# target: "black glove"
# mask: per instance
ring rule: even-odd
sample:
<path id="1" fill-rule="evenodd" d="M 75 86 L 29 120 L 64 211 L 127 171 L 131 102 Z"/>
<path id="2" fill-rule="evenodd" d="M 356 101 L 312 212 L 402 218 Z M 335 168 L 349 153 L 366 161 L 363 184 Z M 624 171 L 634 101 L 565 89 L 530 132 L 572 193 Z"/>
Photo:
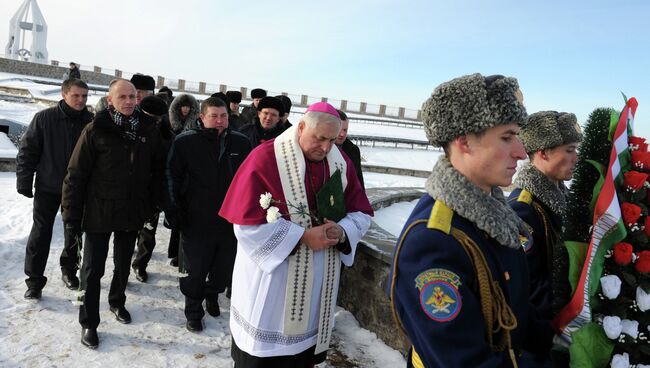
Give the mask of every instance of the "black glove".
<path id="1" fill-rule="evenodd" d="M 18 188 L 17 191 L 20 194 L 28 198 L 33 198 L 33 195 L 32 188 Z"/>
<path id="2" fill-rule="evenodd" d="M 81 222 L 79 221 L 69 221 L 64 224 L 64 227 L 66 231 L 72 234 L 80 234 L 82 231 L 81 226 Z"/>

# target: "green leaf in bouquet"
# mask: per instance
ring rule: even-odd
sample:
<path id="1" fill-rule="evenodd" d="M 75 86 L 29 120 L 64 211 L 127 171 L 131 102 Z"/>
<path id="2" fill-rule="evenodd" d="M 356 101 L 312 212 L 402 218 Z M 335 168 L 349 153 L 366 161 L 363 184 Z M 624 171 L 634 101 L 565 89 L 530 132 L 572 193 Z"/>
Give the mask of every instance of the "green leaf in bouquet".
<path id="1" fill-rule="evenodd" d="M 636 287 L 637 283 L 638 285 L 635 275 L 626 269 L 622 269 L 620 273 L 620 275 L 623 281 L 628 285 Z"/>
<path id="2" fill-rule="evenodd" d="M 337 222 L 346 216 L 346 209 L 341 176 L 341 172 L 338 168 L 332 176 L 326 181 L 316 195 L 317 208 L 319 219 L 323 223 L 325 218 L 332 221 Z"/>
<path id="3" fill-rule="evenodd" d="M 603 368 L 608 367 L 614 347 L 614 343 L 608 338 L 600 325 L 592 322 L 585 325 L 572 334 L 572 343 L 569 349 L 570 353 L 570 368 Z"/>

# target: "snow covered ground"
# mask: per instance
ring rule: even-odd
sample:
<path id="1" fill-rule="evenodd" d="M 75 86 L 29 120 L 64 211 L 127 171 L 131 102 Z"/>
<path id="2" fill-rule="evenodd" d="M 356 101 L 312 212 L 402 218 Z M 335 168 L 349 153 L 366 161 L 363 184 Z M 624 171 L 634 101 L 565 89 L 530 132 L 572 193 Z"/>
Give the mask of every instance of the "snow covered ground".
<path id="1" fill-rule="evenodd" d="M 375 211 L 375 215 L 373 221 L 382 228 L 397 237 L 399 236 L 405 224 L 413 209 L 419 200 L 419 199 L 408 202 L 399 202 Z"/>
<path id="2" fill-rule="evenodd" d="M 58 261 L 63 241 L 63 233 L 60 215 L 56 218 L 50 255 L 45 273 L 49 280 L 43 291 L 43 298 L 38 302 L 28 302 L 22 297 L 25 290 L 23 267 L 25 246 L 31 226 L 32 201 L 15 193 L 15 173 L 0 173 L 0 192 L 4 193 L 0 206 L 0 257 L 2 264 L 0 271 L 0 367 L 120 367 L 127 366 L 150 367 L 232 367 L 229 354 L 231 341 L 228 325 L 228 299 L 220 296 L 221 316 L 216 318 L 205 315 L 205 330 L 199 334 L 190 333 L 184 327 L 183 298 L 178 287 L 177 271 L 168 264 L 166 253 L 169 231 L 160 225 L 157 236 L 157 246 L 148 270 L 150 275 L 148 283 L 141 283 L 132 278 L 127 288 L 127 307 L 134 318 L 130 325 L 119 324 L 108 310 L 107 291 L 112 273 L 112 257 L 110 251 L 102 287 L 100 314 L 102 321 L 98 329 L 100 344 L 95 352 L 80 345 L 80 327 L 77 321 L 78 308 L 71 303 L 75 293 L 65 288 L 60 278 Z M 345 355 L 348 361 L 360 367 L 400 367 L 405 365 L 401 354 L 382 343 L 375 334 L 361 328 L 349 312 L 341 309 L 337 312 L 334 339 L 335 348 Z M 322 367 L 333 367 L 328 361 Z"/>

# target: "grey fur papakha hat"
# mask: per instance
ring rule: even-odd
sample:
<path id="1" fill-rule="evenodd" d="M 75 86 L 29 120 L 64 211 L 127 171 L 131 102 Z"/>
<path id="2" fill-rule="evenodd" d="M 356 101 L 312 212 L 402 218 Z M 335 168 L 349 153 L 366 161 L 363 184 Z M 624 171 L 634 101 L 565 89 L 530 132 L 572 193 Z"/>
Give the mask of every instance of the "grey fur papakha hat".
<path id="1" fill-rule="evenodd" d="M 582 140 L 582 134 L 575 115 L 571 113 L 551 111 L 541 111 L 530 115 L 526 120 L 525 124 L 521 130 L 519 136 L 523 143 L 526 152 L 530 153 L 567 144 L 581 142 Z"/>
<path id="2" fill-rule="evenodd" d="M 497 125 L 513 123 L 522 124 L 527 115 L 523 102 L 523 96 L 520 90 L 516 79 L 499 75 L 485 77 L 477 73 L 453 79 L 436 87 L 431 96 L 422 106 L 422 116 L 424 127 L 427 137 L 432 145 L 441 147 L 457 137 L 471 133 L 477 133 Z"/>

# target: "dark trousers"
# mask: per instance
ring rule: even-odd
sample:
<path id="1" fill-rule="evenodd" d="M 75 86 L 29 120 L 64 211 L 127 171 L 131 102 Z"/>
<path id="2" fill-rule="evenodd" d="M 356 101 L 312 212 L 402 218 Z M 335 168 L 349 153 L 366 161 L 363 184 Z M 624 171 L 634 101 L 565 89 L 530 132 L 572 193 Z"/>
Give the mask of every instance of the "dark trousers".
<path id="1" fill-rule="evenodd" d="M 236 251 L 236 239 L 232 230 L 226 231 L 216 231 L 206 227 L 196 228 L 181 232 L 181 244 L 184 254 L 184 263 L 187 268 L 188 276 L 184 277 L 179 280 L 181 292 L 185 295 L 185 315 L 187 319 L 201 319 L 205 314 L 201 303 L 205 299 L 217 299 L 218 293 L 223 292 L 231 279 Z"/>
<path id="2" fill-rule="evenodd" d="M 240 349 L 232 338 L 231 349 L 231 357 L 234 359 L 234 368 L 274 368 L 278 367 L 287 368 L 310 368 L 325 361 L 327 352 L 325 351 L 315 355 L 315 345 L 302 352 L 291 356 L 283 356 L 259 357 L 251 355 Z"/>
<path id="3" fill-rule="evenodd" d="M 24 267 L 24 271 L 27 276 L 26 283 L 29 288 L 33 288 L 42 289 L 46 283 L 47 279 L 44 275 L 44 271 L 47 263 L 52 235 L 53 226 L 56 215 L 60 208 L 61 194 L 57 193 L 52 193 L 36 190 L 33 202 L 33 225 L 27 243 Z M 77 246 L 81 247 L 81 243 L 77 244 L 75 240 L 81 234 L 74 234 L 64 229 L 64 247 L 60 257 L 60 265 L 63 272 L 74 275 L 79 267 L 77 265 L 79 260 Z"/>
<path id="4" fill-rule="evenodd" d="M 101 286 L 100 282 L 105 270 L 105 264 L 109 247 L 110 232 L 104 233 L 86 233 L 86 237 L 83 256 L 83 262 L 81 272 L 81 286 L 85 293 L 79 313 L 79 321 L 83 328 L 97 328 L 100 321 L 99 314 L 99 301 Z M 114 232 L 113 250 L 114 264 L 114 272 L 109 291 L 109 305 L 113 307 L 123 306 L 126 300 L 125 291 L 127 285 L 130 269 L 130 261 L 134 250 L 137 231 Z"/>
<path id="5" fill-rule="evenodd" d="M 156 242 L 155 236 L 160 213 L 156 213 L 152 218 L 147 221 L 139 232 L 137 244 L 137 252 L 132 264 L 134 268 L 146 269 L 148 264 L 151 259 Z"/>
<path id="6" fill-rule="evenodd" d="M 181 232 L 177 229 L 172 229 L 171 232 L 168 247 L 168 258 L 175 258 L 179 256 L 180 233 Z"/>

